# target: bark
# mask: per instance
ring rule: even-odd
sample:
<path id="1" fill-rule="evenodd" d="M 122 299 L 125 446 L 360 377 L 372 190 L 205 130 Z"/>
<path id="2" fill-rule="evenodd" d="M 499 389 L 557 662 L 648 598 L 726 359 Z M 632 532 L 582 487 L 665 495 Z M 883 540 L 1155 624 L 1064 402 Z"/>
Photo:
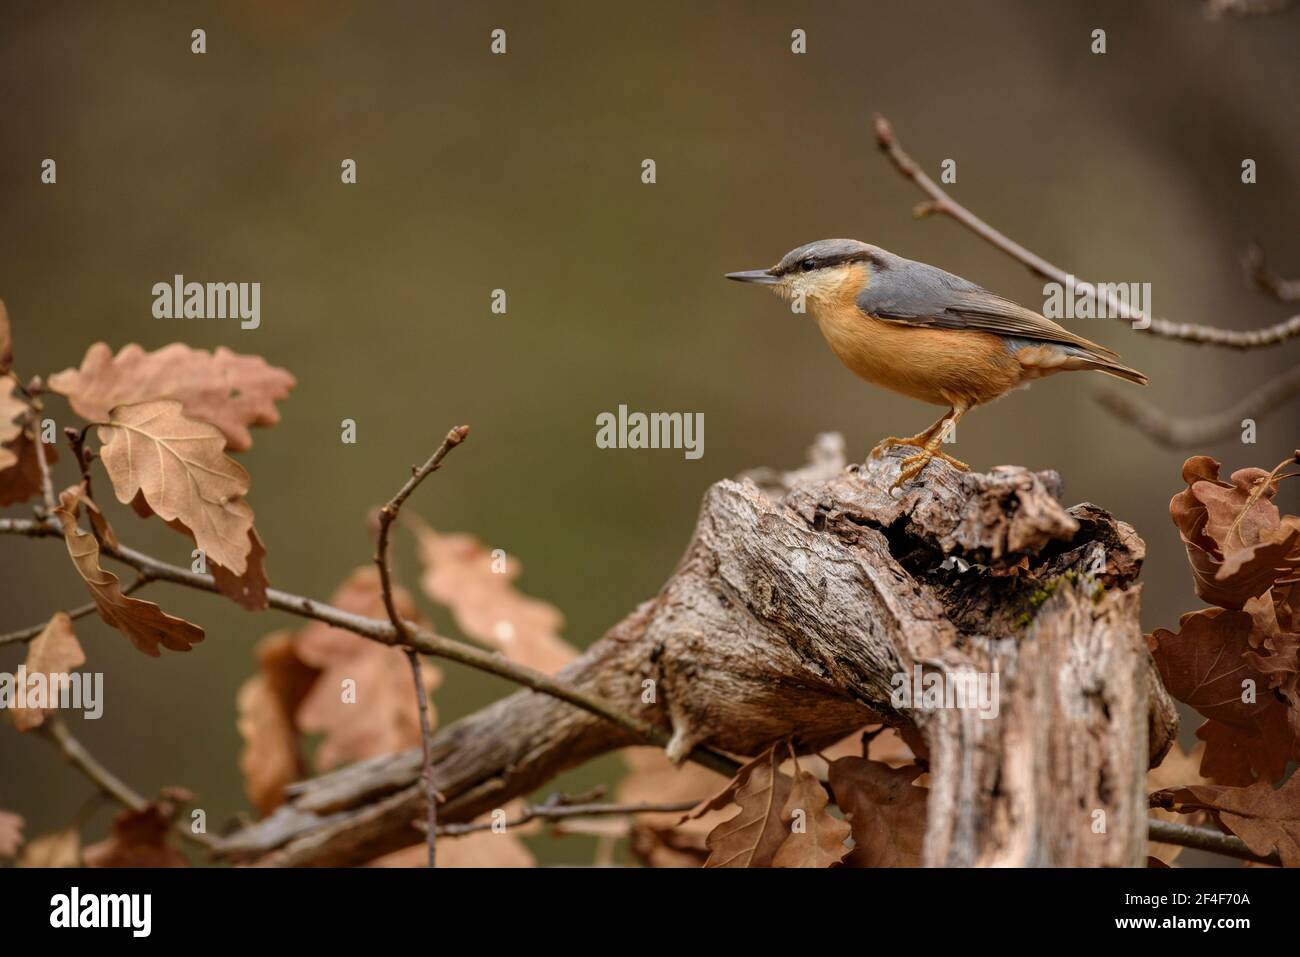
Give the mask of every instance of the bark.
<path id="1" fill-rule="evenodd" d="M 791 473 L 756 472 L 711 486 L 684 557 L 658 596 L 640 606 L 562 672 L 559 677 L 673 733 L 668 755 L 679 761 L 698 743 L 746 757 L 787 736 L 803 749 L 820 748 L 874 721 L 899 726 L 929 762 L 931 790 L 924 860 L 930 865 L 1143 865 L 1146 857 L 1144 771 L 1162 757 L 1176 733 L 1176 713 L 1153 668 L 1138 626 L 1139 572 L 1145 547 L 1131 527 L 1091 504 L 1062 507 L 1056 474 L 1003 466 L 988 474 L 960 473 L 937 461 L 895 498 L 888 490 L 906 450 L 845 469 L 839 437 L 822 436 L 807 467 Z M 434 742 L 434 784 L 444 798 L 440 821 L 466 821 L 534 790 L 562 771 L 636 740 L 608 722 L 543 694 L 521 691 L 438 732 Z M 222 841 L 222 853 L 237 860 L 292 866 L 353 864 L 422 840 L 412 823 L 422 815 L 419 749 L 356 765 L 294 786 L 284 807 Z M 895 677 L 909 681 L 918 668 L 924 676 L 997 675 L 997 710 L 894 701 Z"/>

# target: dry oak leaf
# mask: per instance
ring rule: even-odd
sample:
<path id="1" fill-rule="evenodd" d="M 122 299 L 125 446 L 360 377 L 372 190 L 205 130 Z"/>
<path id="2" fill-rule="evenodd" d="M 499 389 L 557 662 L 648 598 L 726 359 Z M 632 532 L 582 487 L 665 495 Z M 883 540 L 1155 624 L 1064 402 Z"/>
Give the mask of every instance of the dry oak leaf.
<path id="1" fill-rule="evenodd" d="M 9 445 L 23 433 L 23 424 L 18 420 L 29 412 L 29 407 L 18 393 L 18 384 L 13 376 L 4 376 L 0 381 L 0 470 L 10 469 L 18 463 L 18 455 Z"/>
<path id="2" fill-rule="evenodd" d="M 81 845 L 80 834 L 77 826 L 73 825 L 61 830 L 35 837 L 25 845 L 17 863 L 20 868 L 61 868 L 81 866 Z"/>
<path id="3" fill-rule="evenodd" d="M 250 547 L 245 572 L 239 576 L 214 562 L 210 567 L 216 588 L 220 594 L 230 598 L 246 610 L 253 611 L 267 608 L 269 604 L 267 594 L 269 583 L 265 569 L 266 548 L 255 529 L 249 528 Z"/>
<path id="4" fill-rule="evenodd" d="M 247 566 L 242 575 L 237 575 L 215 562 L 207 562 L 217 592 L 229 598 L 247 610 L 254 611 L 265 609 L 269 604 L 267 594 L 269 583 L 265 568 L 266 548 L 255 529 L 250 527 Z M 131 502 L 131 508 L 139 517 L 147 519 L 155 515 L 142 493 L 137 493 Z M 196 542 L 193 531 L 181 521 L 173 520 L 166 523 L 169 527 Z"/>
<path id="5" fill-rule="evenodd" d="M 1246 652 L 1245 659 L 1256 669 L 1269 676 L 1270 686 L 1288 702 L 1288 716 L 1293 734 L 1300 742 L 1300 633 L 1283 630 L 1283 622 L 1291 623 L 1289 612 L 1271 590 L 1247 602 L 1242 609 L 1253 618 L 1254 629 L 1252 640 L 1254 650 Z"/>
<path id="6" fill-rule="evenodd" d="M 1289 725 L 1287 705 L 1271 689 L 1271 677 L 1254 665 L 1250 654 L 1263 637 L 1257 635 L 1254 619 L 1247 612 L 1214 608 L 1182 615 L 1178 634 L 1159 628 L 1146 640 L 1165 686 L 1176 699 L 1190 705 L 1209 720 L 1195 732 L 1207 745 L 1200 769 L 1202 775 L 1225 784 L 1248 785 L 1258 779 L 1279 780 L 1291 755 L 1297 751 L 1297 740 Z"/>
<path id="7" fill-rule="evenodd" d="M 815 775 L 803 770 L 796 770 L 794 783 L 781 813 L 788 835 L 773 859 L 773 867 L 825 868 L 837 865 L 851 850 L 845 843 L 851 832 L 849 823 L 830 814 L 828 810 L 829 801 L 825 788 Z"/>
<path id="8" fill-rule="evenodd" d="M 67 675 L 85 662 L 85 655 L 74 633 L 70 617 L 61 611 L 54 614 L 43 630 L 29 645 L 25 664 L 29 682 L 33 675 L 40 674 L 45 676 L 46 687 L 50 689 L 47 704 L 52 706 L 57 703 L 58 676 Z M 41 725 L 45 718 L 45 709 L 29 707 L 22 708 L 16 707 L 12 709 L 15 725 L 20 732 L 26 732 Z"/>
<path id="9" fill-rule="evenodd" d="M 321 771 L 354 761 L 401 750 L 420 744 L 420 719 L 409 662 L 404 651 L 319 622 L 311 622 L 298 634 L 294 650 L 304 664 L 322 673 L 297 710 L 296 723 L 300 730 L 325 734 L 314 756 L 314 765 Z M 372 566 L 359 567 L 331 598 L 331 605 L 348 612 L 369 617 L 387 618 L 378 571 Z M 420 623 L 409 593 L 397 586 L 393 593 L 395 606 L 403 618 Z M 432 692 L 441 682 L 441 671 L 422 658 L 421 665 L 426 691 Z M 436 723 L 436 714 L 430 702 L 430 721 Z"/>
<path id="10" fill-rule="evenodd" d="M 130 505 L 139 493 L 150 509 L 166 522 L 179 521 L 189 531 L 208 560 L 241 577 L 246 572 L 252 544 L 253 511 L 241 498 L 249 492 L 250 480 L 246 470 L 223 453 L 224 439 L 217 427 L 185 417 L 180 402 L 164 400 L 117 407 L 111 413 L 107 424 L 99 427 L 100 455 L 119 502 Z"/>
<path id="11" fill-rule="evenodd" d="M 30 426 L 22 430 L 18 436 L 0 449 L 0 458 L 6 451 L 15 457 L 16 463 L 0 470 L 0 507 L 21 503 L 42 493 L 43 482 L 36 439 Z M 58 458 L 55 446 L 47 444 L 42 447 L 47 464 L 53 464 Z"/>
<path id="12" fill-rule="evenodd" d="M 61 491 L 59 498 L 64 508 L 77 515 L 79 507 L 84 506 L 97 538 L 106 548 L 115 549 L 120 545 L 115 534 L 101 510 L 88 493 L 86 482 L 84 481 Z"/>
<path id="13" fill-rule="evenodd" d="M 775 744 L 758 758 L 743 767 L 734 780 L 734 788 L 728 788 L 740 810 L 737 814 L 716 826 L 708 835 L 706 843 L 710 851 L 705 867 L 751 868 L 772 866 L 775 855 L 790 833 L 781 815 L 792 789 L 792 779 L 779 771 L 780 762 Z"/>
<path id="14" fill-rule="evenodd" d="M 1239 727 L 1250 728 L 1259 720 L 1261 708 L 1267 705 L 1269 678 L 1243 658 L 1252 649 L 1253 621 L 1248 613 L 1217 608 L 1183 614 L 1178 633 L 1158 628 L 1147 640 L 1165 686 L 1174 697 L 1191 706 L 1206 717 Z M 1257 700 L 1247 700 L 1252 690 Z"/>
<path id="15" fill-rule="evenodd" d="M 1151 796 L 1152 802 L 1183 813 L 1200 810 L 1208 811 L 1224 829 L 1236 835 L 1256 854 L 1265 855 L 1277 851 L 1284 867 L 1300 867 L 1300 773 L 1293 773 L 1287 782 L 1275 790 L 1270 783 L 1262 781 L 1245 788 L 1205 785 L 1165 790 Z"/>
<path id="16" fill-rule="evenodd" d="M 0 299 L 0 374 L 8 373 L 12 369 L 13 355 L 11 325 L 4 302 Z"/>
<path id="17" fill-rule="evenodd" d="M 114 357 L 108 345 L 101 342 L 90 346 L 79 369 L 68 369 L 50 376 L 49 388 L 67 397 L 74 410 L 88 421 L 104 420 L 113 407 L 159 399 L 174 399 L 181 403 L 187 417 L 209 423 L 221 431 L 230 450 L 245 451 L 253 444 L 249 426 L 270 426 L 280 421 L 275 402 L 286 398 L 296 383 L 295 376 L 257 356 L 239 355 L 219 346 L 214 354 L 176 342 L 149 354 L 136 344 L 127 345 Z"/>
<path id="18" fill-rule="evenodd" d="M 265 637 L 255 649 L 259 672 L 244 682 L 237 694 L 237 729 L 245 742 L 239 761 L 247 796 L 259 813 L 266 815 L 283 803 L 285 786 L 305 776 L 306 769 L 301 750 L 301 737 L 295 723 L 296 712 L 320 674 L 319 670 L 305 664 L 298 656 L 290 632 L 278 632 Z"/>
<path id="19" fill-rule="evenodd" d="M 422 521 L 412 519 L 424 572 L 420 583 L 427 597 L 450 609 L 458 627 L 472 639 L 501 652 L 508 659 L 551 675 L 577 656 L 577 650 L 558 636 L 565 619 L 550 603 L 521 594 L 513 585 L 521 570 L 518 560 L 508 555 L 491 552 L 475 536 L 465 533 L 438 533 Z"/>
<path id="20" fill-rule="evenodd" d="M 1202 775 L 1219 783 L 1244 787 L 1259 781 L 1277 782 L 1283 778 L 1289 761 L 1300 760 L 1300 744 L 1296 741 L 1288 721 L 1285 707 L 1271 702 L 1262 712 L 1254 727 L 1244 728 L 1209 719 L 1196 730 L 1196 737 L 1206 743 L 1206 749 L 1200 769 Z"/>
<path id="21" fill-rule="evenodd" d="M 882 763 L 862 758 L 846 757 L 832 761 L 829 771 L 830 784 L 838 805 L 850 819 L 854 846 L 844 863 L 856 867 L 916 867 L 921 865 L 923 841 L 926 828 L 926 809 L 928 790 L 912 783 L 923 771 L 918 767 L 892 768 Z"/>
<path id="22" fill-rule="evenodd" d="M 16 856 L 23 842 L 23 835 L 24 819 L 20 815 L 10 812 L 0 811 L 0 859 L 12 858 Z"/>
<path id="23" fill-rule="evenodd" d="M 171 828 L 180 810 L 179 804 L 192 801 L 192 795 L 181 789 L 166 789 L 159 799 L 138 810 L 126 809 L 115 817 L 109 837 L 103 841 L 85 848 L 83 858 L 85 866 L 101 868 L 140 867 L 189 867 L 186 857 L 169 843 Z"/>
<path id="24" fill-rule="evenodd" d="M 124 633 L 140 651 L 150 656 L 159 657 L 159 644 L 175 651 L 189 651 L 193 643 L 203 640 L 204 631 L 190 622 L 168 615 L 156 604 L 124 595 L 117 576 L 101 568 L 99 546 L 93 535 L 79 530 L 74 513 L 64 506 L 53 510 L 63 529 L 68 552 L 77 570 L 85 582 L 101 618 L 108 624 Z"/>
<path id="25" fill-rule="evenodd" d="M 1182 476 L 1188 487 L 1171 498 L 1169 515 L 1180 532 L 1193 574 L 1196 594 L 1208 603 L 1231 609 L 1240 609 L 1247 600 L 1266 591 L 1276 581 L 1300 568 L 1300 521 L 1290 516 L 1284 520 L 1271 500 L 1277 491 L 1277 481 L 1269 479 L 1270 473 L 1254 468 L 1237 470 L 1229 483 L 1218 478 L 1219 462 L 1207 456 L 1195 456 L 1185 461 Z"/>

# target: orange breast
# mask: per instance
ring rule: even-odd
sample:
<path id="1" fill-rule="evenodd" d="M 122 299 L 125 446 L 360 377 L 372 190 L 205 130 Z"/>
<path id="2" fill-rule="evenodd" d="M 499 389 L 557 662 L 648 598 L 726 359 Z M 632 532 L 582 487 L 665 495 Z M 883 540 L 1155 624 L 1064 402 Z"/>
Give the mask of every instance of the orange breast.
<path id="1" fill-rule="evenodd" d="M 979 331 L 924 329 L 865 316 L 849 296 L 845 295 L 810 304 L 810 310 L 831 348 L 846 367 L 865 380 L 891 390 L 935 405 L 951 405 L 957 402 L 970 406 L 990 401 L 1022 382 L 1024 369 L 1007 350 L 1005 341 L 995 334 Z M 861 288 L 861 282 L 845 282 L 847 289 Z"/>

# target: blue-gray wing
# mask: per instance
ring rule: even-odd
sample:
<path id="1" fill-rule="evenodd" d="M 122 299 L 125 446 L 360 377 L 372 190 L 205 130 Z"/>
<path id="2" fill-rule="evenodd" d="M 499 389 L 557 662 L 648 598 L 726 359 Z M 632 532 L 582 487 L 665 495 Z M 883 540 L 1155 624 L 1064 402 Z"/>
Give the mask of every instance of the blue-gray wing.
<path id="1" fill-rule="evenodd" d="M 1012 337 L 1069 344 L 1106 357 L 1116 357 L 1115 352 L 1074 334 L 1040 314 L 936 267 L 889 254 L 873 265 L 870 282 L 857 297 L 856 304 L 864 313 L 875 318 L 925 328 L 984 331 Z"/>

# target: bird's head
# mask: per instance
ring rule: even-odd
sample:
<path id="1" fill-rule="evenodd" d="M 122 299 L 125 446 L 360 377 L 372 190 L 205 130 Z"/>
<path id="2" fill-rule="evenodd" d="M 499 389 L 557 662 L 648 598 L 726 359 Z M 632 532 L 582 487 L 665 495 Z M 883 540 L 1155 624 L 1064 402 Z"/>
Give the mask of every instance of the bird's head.
<path id="1" fill-rule="evenodd" d="M 776 265 L 764 270 L 755 270 L 725 274 L 726 278 L 765 286 L 787 301 L 802 300 L 816 306 L 845 297 L 853 299 L 870 280 L 873 265 L 879 265 L 881 252 L 878 248 L 852 239 L 827 239 L 809 243 L 791 250 Z"/>

